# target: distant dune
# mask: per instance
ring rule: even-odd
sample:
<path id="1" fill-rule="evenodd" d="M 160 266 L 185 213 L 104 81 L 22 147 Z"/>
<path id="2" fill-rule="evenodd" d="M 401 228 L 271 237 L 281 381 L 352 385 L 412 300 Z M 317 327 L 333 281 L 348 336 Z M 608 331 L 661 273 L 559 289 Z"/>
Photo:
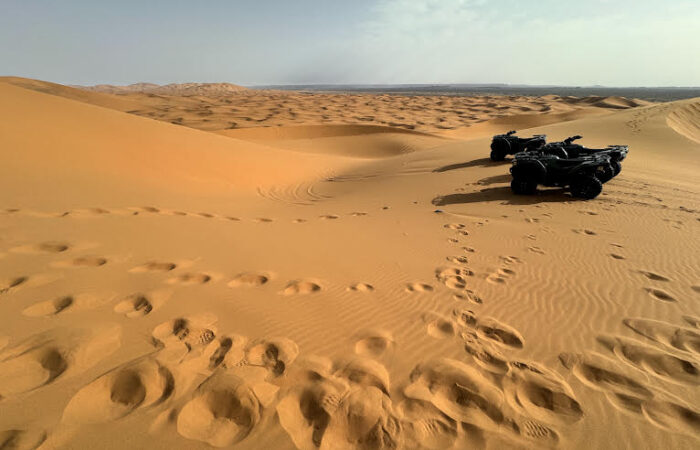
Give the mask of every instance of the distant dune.
<path id="1" fill-rule="evenodd" d="M 177 96 L 218 96 L 236 93 L 247 90 L 244 87 L 229 83 L 173 83 L 165 85 L 160 85 L 149 83 L 137 83 L 125 86 L 119 86 L 103 84 L 92 86 L 73 86 L 77 88 L 96 92 L 100 92 L 113 94 L 144 93 Z"/>

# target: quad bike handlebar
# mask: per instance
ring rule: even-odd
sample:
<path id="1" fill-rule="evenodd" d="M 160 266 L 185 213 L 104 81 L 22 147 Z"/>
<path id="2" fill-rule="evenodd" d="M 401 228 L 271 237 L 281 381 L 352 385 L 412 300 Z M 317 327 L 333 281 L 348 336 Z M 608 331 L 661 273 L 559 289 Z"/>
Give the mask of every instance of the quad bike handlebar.
<path id="1" fill-rule="evenodd" d="M 574 136 L 569 137 L 563 141 L 567 144 L 570 144 L 576 140 L 580 139 L 583 137 L 580 135 L 576 135 Z"/>

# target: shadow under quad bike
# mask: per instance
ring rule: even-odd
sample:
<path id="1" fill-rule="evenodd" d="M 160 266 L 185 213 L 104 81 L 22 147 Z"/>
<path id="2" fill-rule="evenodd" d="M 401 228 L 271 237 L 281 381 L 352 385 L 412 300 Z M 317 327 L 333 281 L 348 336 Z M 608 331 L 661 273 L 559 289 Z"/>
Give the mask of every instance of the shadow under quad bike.
<path id="1" fill-rule="evenodd" d="M 496 135 L 492 138 L 490 158 L 494 161 L 503 161 L 507 155 L 513 155 L 520 152 L 535 150 L 546 144 L 546 135 L 537 135 L 527 138 L 522 138 L 515 135 L 516 131 L 512 130 L 504 134 Z"/>
<path id="2" fill-rule="evenodd" d="M 568 188 L 574 197 L 592 199 L 598 196 L 602 191 L 603 183 L 601 173 L 610 169 L 610 157 L 604 154 L 565 159 L 549 154 L 541 152 L 522 152 L 515 155 L 510 171 L 512 175 L 511 190 L 518 195 L 535 194 L 538 185 L 563 187 Z"/>
<path id="3" fill-rule="evenodd" d="M 576 158 L 604 154 L 610 157 L 610 169 L 598 175 L 602 182 L 606 182 L 619 174 L 622 169 L 621 161 L 626 158 L 628 151 L 628 146 L 624 145 L 613 145 L 603 148 L 587 148 L 582 145 L 572 143 L 575 141 L 582 138 L 579 134 L 568 138 L 561 142 L 554 142 L 543 145 L 538 151 L 557 156 L 561 158 Z"/>

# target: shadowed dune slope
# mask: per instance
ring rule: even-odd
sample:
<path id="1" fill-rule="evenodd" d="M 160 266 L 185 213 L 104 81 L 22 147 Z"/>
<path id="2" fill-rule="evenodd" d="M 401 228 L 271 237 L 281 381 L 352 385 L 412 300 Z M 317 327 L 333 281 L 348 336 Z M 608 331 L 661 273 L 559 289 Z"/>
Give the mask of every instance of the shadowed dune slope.
<path id="1" fill-rule="evenodd" d="M 226 130 L 218 131 L 219 134 L 238 139 L 250 141 L 290 150 L 365 158 L 384 158 L 426 149 L 438 146 L 448 142 L 445 138 L 425 133 L 387 127 L 366 125 L 317 125 L 313 126 L 297 126 L 253 128 Z"/>
<path id="2" fill-rule="evenodd" d="M 87 189 L 114 198 L 127 193 L 136 194 L 148 186 L 158 190 L 219 195 L 256 190 L 260 185 L 286 184 L 319 176 L 338 162 L 320 155 L 300 155 L 191 129 L 176 126 L 24 89 L 0 82 L 0 95 L 4 100 L 0 105 L 0 145 L 14 157 L 5 161 L 0 168 L 3 187 L 1 195 L 5 200 L 33 202 L 59 195 L 70 199 L 69 193 Z M 29 183 L 34 187 L 30 193 L 23 188 Z"/>

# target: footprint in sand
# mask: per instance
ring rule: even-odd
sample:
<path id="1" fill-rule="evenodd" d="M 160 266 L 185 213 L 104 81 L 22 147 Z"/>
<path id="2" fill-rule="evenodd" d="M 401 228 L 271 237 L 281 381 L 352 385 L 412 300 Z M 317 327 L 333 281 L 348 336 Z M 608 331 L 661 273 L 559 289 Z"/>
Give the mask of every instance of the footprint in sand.
<path id="1" fill-rule="evenodd" d="M 232 288 L 245 287 L 258 287 L 263 285 L 267 283 L 270 279 L 270 275 L 266 273 L 249 272 L 245 273 L 241 273 L 235 276 L 227 285 Z"/>
<path id="2" fill-rule="evenodd" d="M 612 253 L 611 253 L 608 255 L 614 259 L 619 260 L 624 260 L 627 259 L 623 256 L 618 254 Z"/>
<path id="3" fill-rule="evenodd" d="M 590 236 L 594 236 L 598 234 L 595 231 L 587 229 L 573 229 L 572 231 L 575 233 Z"/>
<path id="4" fill-rule="evenodd" d="M 431 285 L 423 283 L 417 282 L 413 282 L 415 283 L 409 283 L 405 285 L 405 291 L 408 292 L 432 292 L 434 289 Z"/>
<path id="5" fill-rule="evenodd" d="M 654 288 L 648 287 L 644 289 L 652 298 L 666 302 L 675 302 L 677 301 L 674 297 L 662 290 Z"/>
<path id="6" fill-rule="evenodd" d="M 80 267 L 96 267 L 105 265 L 107 263 L 107 259 L 103 257 L 89 256 L 82 256 L 84 257 L 79 257 L 72 260 L 71 263 L 73 266 Z"/>
<path id="7" fill-rule="evenodd" d="M 289 366 L 295 361 L 299 353 L 298 345 L 293 341 L 287 338 L 274 338 L 272 339 L 260 339 L 250 342 L 245 349 L 245 358 L 241 365 L 255 366 L 264 368 L 274 377 L 278 377 L 284 374 Z"/>
<path id="8" fill-rule="evenodd" d="M 55 315 L 60 313 L 74 304 L 74 298 L 71 296 L 63 296 L 55 299 L 42 302 L 33 305 L 23 310 L 21 314 L 31 317 L 35 317 Z"/>
<path id="9" fill-rule="evenodd" d="M 88 331 L 57 335 L 51 332 L 42 333 L 31 337 L 11 348 L 6 349 L 0 353 L 0 398 L 6 397 L 34 390 L 53 382 L 60 377 L 64 377 L 68 373 L 74 373 L 86 370 L 114 352 L 119 348 L 121 339 L 121 329 L 117 327 L 107 327 L 92 335 Z"/>
<path id="10" fill-rule="evenodd" d="M 700 328 L 700 318 L 692 316 L 686 315 L 682 317 L 684 321 L 693 327 L 698 328 Z"/>
<path id="11" fill-rule="evenodd" d="M 117 304 L 114 308 L 114 312 L 124 315 L 129 318 L 135 318 L 144 316 L 150 313 L 153 309 L 153 305 L 149 299 L 145 294 L 133 294 Z"/>
<path id="12" fill-rule="evenodd" d="M 455 322 L 449 318 L 433 313 L 428 313 L 423 316 L 423 320 L 427 328 L 427 334 L 432 337 L 440 339 L 452 338 L 457 334 L 457 328 Z"/>
<path id="13" fill-rule="evenodd" d="M 468 258 L 465 256 L 450 256 L 446 257 L 447 261 L 455 264 L 459 264 L 463 265 L 468 263 Z"/>
<path id="14" fill-rule="evenodd" d="M 205 218 L 213 218 L 217 217 L 213 214 L 204 212 L 200 212 L 196 214 L 198 215 L 197 216 Z"/>
<path id="15" fill-rule="evenodd" d="M 82 424 L 110 422 L 126 416 L 138 409 L 155 406 L 167 400 L 175 390 L 175 380 L 171 372 L 156 361 L 150 358 L 140 359 L 126 364 L 108 372 L 84 387 L 73 396 L 64 410 L 63 421 L 69 424 Z"/>
<path id="16" fill-rule="evenodd" d="M 339 216 L 335 215 L 322 215 L 318 217 L 324 220 L 334 220 L 339 218 Z"/>
<path id="17" fill-rule="evenodd" d="M 160 324 L 154 328 L 152 333 L 153 341 L 161 350 L 159 354 L 159 359 L 175 363 L 179 362 L 194 349 L 202 349 L 216 339 L 216 326 L 217 318 L 209 314 L 198 315 L 173 319 Z"/>
<path id="18" fill-rule="evenodd" d="M 410 382 L 404 389 L 404 395 L 409 398 L 430 403 L 448 417 L 458 422 L 475 423 L 481 428 L 496 430 L 508 425 L 514 425 L 506 422 L 506 416 L 501 408 L 503 393 L 496 384 L 474 367 L 453 359 L 442 358 L 425 362 L 416 366 L 411 373 Z"/>
<path id="19" fill-rule="evenodd" d="M 172 278 L 167 281 L 170 284 L 180 284 L 185 286 L 206 284 L 212 280 L 211 276 L 205 273 L 185 273 Z"/>
<path id="20" fill-rule="evenodd" d="M 356 342 L 354 347 L 355 353 L 362 356 L 366 356 L 374 358 L 378 358 L 383 356 L 392 350 L 395 345 L 395 342 L 391 333 L 382 331 L 364 333 L 361 338 Z"/>
<path id="21" fill-rule="evenodd" d="M 46 431 L 40 430 L 9 429 L 11 430 L 0 431 L 0 449 L 7 450 L 31 450 L 39 448 L 43 444 L 47 437 Z"/>
<path id="22" fill-rule="evenodd" d="M 530 246 L 532 247 L 528 247 L 528 251 L 530 251 L 530 252 L 542 255 L 546 254 L 546 252 L 542 249 L 540 247 L 534 246 Z"/>
<path id="23" fill-rule="evenodd" d="M 454 293 L 452 298 L 459 301 L 468 301 L 477 304 L 482 304 L 483 302 L 482 298 L 473 291 L 468 289 L 465 289 L 460 292 Z"/>
<path id="24" fill-rule="evenodd" d="M 32 254 L 43 253 L 62 253 L 67 251 L 70 249 L 70 245 L 68 243 L 60 241 L 48 241 L 33 245 L 25 245 L 12 248 L 9 252 L 18 253 Z"/>
<path id="25" fill-rule="evenodd" d="M 178 266 L 174 263 L 168 262 L 151 261 L 141 265 L 133 268 L 128 271 L 134 273 L 159 272 L 166 272 L 174 270 Z"/>
<path id="26" fill-rule="evenodd" d="M 349 214 L 354 217 L 359 217 L 368 215 L 368 213 L 364 212 L 353 212 Z"/>
<path id="27" fill-rule="evenodd" d="M 347 291 L 356 292 L 361 292 L 366 293 L 374 291 L 375 288 L 370 284 L 366 283 L 354 283 L 346 288 Z"/>
<path id="28" fill-rule="evenodd" d="M 346 447 L 348 442 L 371 442 L 373 448 L 393 448 L 399 442 L 401 427 L 398 420 L 394 415 L 388 391 L 389 385 L 389 376 L 386 368 L 375 360 L 357 357 L 346 361 L 340 361 L 316 364 L 301 371 L 301 379 L 278 403 L 276 409 L 280 424 L 298 448 L 337 448 Z"/>
<path id="29" fill-rule="evenodd" d="M 465 289 L 467 283 L 466 281 L 466 277 L 474 275 L 472 271 L 464 268 L 449 267 L 447 268 L 438 268 L 435 272 L 436 279 L 450 289 L 460 290 Z"/>
<path id="30" fill-rule="evenodd" d="M 681 327 L 668 323 L 649 319 L 637 318 L 629 318 L 622 321 L 625 325 L 637 333 L 653 341 L 661 344 L 669 348 L 700 355 L 700 333 L 697 329 Z"/>
<path id="31" fill-rule="evenodd" d="M 522 263 L 522 261 L 519 257 L 515 256 L 499 256 L 499 260 L 504 264 L 509 265 L 514 264 L 518 264 Z"/>
<path id="32" fill-rule="evenodd" d="M 189 401 L 183 406 L 178 415 L 176 428 L 179 434 L 188 439 L 204 442 L 214 447 L 224 447 L 233 445 L 243 440 L 250 434 L 260 421 L 263 413 L 263 407 L 254 392 L 252 386 L 248 385 L 244 380 L 234 375 L 218 371 L 215 375 L 205 380 L 196 390 Z"/>
<path id="33" fill-rule="evenodd" d="M 137 207 L 132 209 L 137 212 L 142 212 L 156 214 L 161 213 L 161 211 L 159 208 L 151 206 L 143 206 L 141 207 Z"/>
<path id="34" fill-rule="evenodd" d="M 273 222 L 273 219 L 269 218 L 264 218 L 260 217 L 262 218 L 255 218 L 254 221 L 258 223 L 269 223 Z"/>
<path id="35" fill-rule="evenodd" d="M 483 338 L 487 339 L 496 344 L 501 346 L 516 349 L 520 349 L 524 347 L 524 340 L 520 334 L 515 329 L 492 318 L 485 318 L 483 319 L 478 319 L 474 327 L 478 335 Z"/>
<path id="36" fill-rule="evenodd" d="M 664 276 L 649 271 L 639 270 L 637 272 L 643 275 L 649 279 L 654 281 L 658 281 L 667 282 L 671 281 L 670 279 Z"/>
<path id="37" fill-rule="evenodd" d="M 600 336 L 597 340 L 622 361 L 635 367 L 642 371 L 658 377 L 666 381 L 678 384 L 700 385 L 700 365 L 690 359 L 686 359 L 644 344 L 635 340 L 621 337 Z"/>
<path id="38" fill-rule="evenodd" d="M 571 388 L 562 377 L 555 372 L 544 367 L 533 363 L 512 362 L 508 364 L 510 369 L 503 383 L 506 400 L 512 408 L 525 416 L 531 417 L 545 423 L 554 425 L 575 423 L 583 418 L 584 413 Z"/>
<path id="39" fill-rule="evenodd" d="M 13 277 L 5 279 L 0 279 L 0 294 L 4 294 L 21 285 L 25 284 L 30 278 L 26 276 L 19 276 L 17 277 Z"/>
<path id="40" fill-rule="evenodd" d="M 577 378 L 584 384 L 591 388 L 607 393 L 615 393 L 627 396 L 646 399 L 651 399 L 654 395 L 651 390 L 647 388 L 643 382 L 632 376 L 625 373 L 620 367 L 612 361 L 594 354 L 578 354 L 564 353 L 559 355 L 559 359 L 563 366 L 572 371 Z"/>
<path id="41" fill-rule="evenodd" d="M 507 279 L 515 275 L 515 273 L 513 270 L 506 268 L 500 268 L 497 272 L 489 274 L 486 279 L 488 283 L 495 284 L 506 284 Z"/>
<path id="42" fill-rule="evenodd" d="M 317 293 L 321 291 L 321 286 L 315 282 L 306 280 L 295 280 L 289 282 L 285 288 L 279 293 L 285 296 L 300 295 L 304 295 L 313 293 Z"/>
<path id="43" fill-rule="evenodd" d="M 475 253 L 475 249 L 471 247 L 462 247 L 462 251 L 463 250 L 468 253 Z"/>

